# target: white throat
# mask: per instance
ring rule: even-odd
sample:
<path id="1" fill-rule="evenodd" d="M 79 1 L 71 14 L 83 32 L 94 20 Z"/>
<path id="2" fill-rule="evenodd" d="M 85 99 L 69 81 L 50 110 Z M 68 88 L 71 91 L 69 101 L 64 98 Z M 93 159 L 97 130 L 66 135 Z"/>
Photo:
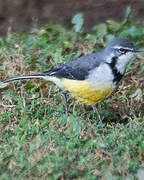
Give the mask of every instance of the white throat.
<path id="1" fill-rule="evenodd" d="M 119 57 L 118 58 L 116 63 L 116 67 L 118 71 L 122 74 L 124 74 L 126 67 L 128 63 L 133 56 L 133 52 L 129 52 L 126 54 L 122 55 Z"/>

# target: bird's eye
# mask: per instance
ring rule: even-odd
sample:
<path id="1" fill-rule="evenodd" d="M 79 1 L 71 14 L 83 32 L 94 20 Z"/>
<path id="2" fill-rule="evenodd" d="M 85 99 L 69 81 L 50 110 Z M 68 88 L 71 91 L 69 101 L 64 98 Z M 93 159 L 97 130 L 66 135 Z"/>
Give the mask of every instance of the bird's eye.
<path id="1" fill-rule="evenodd" d="M 122 48 L 120 48 L 119 51 L 121 54 L 124 54 L 128 51 L 126 49 Z"/>

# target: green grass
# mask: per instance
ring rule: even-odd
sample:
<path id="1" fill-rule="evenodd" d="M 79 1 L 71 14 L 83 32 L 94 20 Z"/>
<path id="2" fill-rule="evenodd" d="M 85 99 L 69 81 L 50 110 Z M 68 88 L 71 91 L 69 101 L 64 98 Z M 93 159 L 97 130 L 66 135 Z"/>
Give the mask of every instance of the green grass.
<path id="1" fill-rule="evenodd" d="M 144 64 L 144 59 L 142 54 L 136 56 L 134 61 L 128 66 L 126 75 L 116 92 L 112 97 L 99 104 L 99 111 L 104 120 L 105 127 L 101 129 L 98 123 L 97 117 L 94 117 L 91 107 L 80 104 L 70 97 L 68 101 L 69 107 L 69 117 L 66 119 L 59 89 L 53 85 L 40 80 L 25 81 L 12 84 L 7 88 L 1 89 L 0 96 L 0 130 L 0 179 L 4 180 L 11 179 L 40 179 L 61 180 L 65 179 L 88 180 L 102 179 L 111 180 L 131 180 L 143 178 L 144 168 L 144 108 L 143 97 L 144 88 L 143 84 Z M 58 25 L 47 25 L 39 29 L 33 29 L 31 33 L 20 34 L 12 33 L 0 39 L 1 48 L 0 49 L 0 76 L 2 80 L 12 76 L 38 73 L 58 66 L 62 63 L 67 62 L 85 54 L 104 48 L 105 45 L 115 37 L 129 37 L 138 45 L 143 48 L 144 46 L 144 28 L 140 26 L 140 23 L 132 21 L 130 17 L 130 9 L 128 8 L 123 22 L 108 21 L 94 27 L 92 33 L 85 33 L 83 27 L 83 16 L 79 13 L 72 22 L 75 24 L 73 29 L 68 30 Z"/>

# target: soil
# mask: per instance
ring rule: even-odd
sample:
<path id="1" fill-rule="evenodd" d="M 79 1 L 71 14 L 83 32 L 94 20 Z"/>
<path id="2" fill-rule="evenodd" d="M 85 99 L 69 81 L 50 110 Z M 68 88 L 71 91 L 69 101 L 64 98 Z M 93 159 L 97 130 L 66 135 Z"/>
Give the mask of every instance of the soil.
<path id="1" fill-rule="evenodd" d="M 120 21 L 124 18 L 126 7 L 131 6 L 132 10 L 132 15 L 134 19 L 139 19 L 143 20 L 144 14 L 144 0 L 4 0 L 6 1 L 0 0 L 0 35 L 4 35 L 11 27 L 12 31 L 20 31 L 18 32 L 29 31 L 33 27 L 38 27 L 48 23 L 61 24 L 67 27 L 71 27 L 71 19 L 76 13 L 81 12 L 84 14 L 85 22 L 85 28 L 88 29 L 97 24 L 103 22 L 108 19 L 112 19 Z"/>

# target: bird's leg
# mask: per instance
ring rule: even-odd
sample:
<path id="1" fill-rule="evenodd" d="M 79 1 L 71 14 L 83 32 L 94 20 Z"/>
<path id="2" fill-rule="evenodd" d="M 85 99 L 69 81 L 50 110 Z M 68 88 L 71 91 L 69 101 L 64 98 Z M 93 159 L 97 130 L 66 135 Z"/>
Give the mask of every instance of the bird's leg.
<path id="1" fill-rule="evenodd" d="M 93 106 L 93 110 L 94 114 L 96 114 L 98 118 L 100 126 L 102 129 L 104 127 L 104 123 L 103 125 L 101 117 L 98 111 L 96 106 Z"/>
<path id="2" fill-rule="evenodd" d="M 62 91 L 61 95 L 64 106 L 65 110 L 65 114 L 67 118 L 68 116 L 68 112 L 67 99 L 67 91 Z"/>

